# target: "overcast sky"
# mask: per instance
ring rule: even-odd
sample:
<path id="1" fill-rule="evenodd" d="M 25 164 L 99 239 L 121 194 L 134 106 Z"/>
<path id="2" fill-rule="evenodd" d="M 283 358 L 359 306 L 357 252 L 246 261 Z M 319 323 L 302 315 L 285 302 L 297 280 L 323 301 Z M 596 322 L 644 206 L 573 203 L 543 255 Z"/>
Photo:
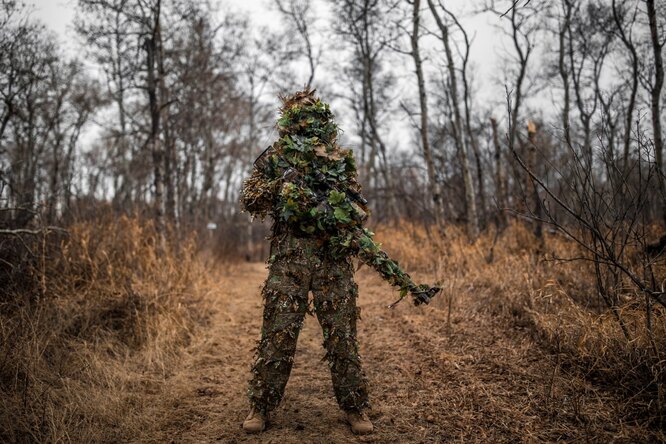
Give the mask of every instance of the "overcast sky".
<path id="1" fill-rule="evenodd" d="M 484 88 L 485 84 L 493 80 L 493 73 L 497 69 L 499 61 L 497 54 L 503 50 L 505 42 L 493 24 L 499 22 L 498 18 L 486 14 L 474 16 L 465 16 L 462 20 L 467 29 L 470 36 L 474 36 L 474 40 L 471 55 L 473 63 L 472 72 L 479 83 L 479 87 Z M 50 29 L 58 34 L 62 47 L 70 54 L 77 54 L 76 38 L 72 23 L 75 14 L 76 0 L 28 0 L 28 4 L 33 6 L 33 16 L 41 21 Z M 223 0 L 222 4 L 227 6 L 220 9 L 223 13 L 227 11 L 245 12 L 254 24 L 272 27 L 279 26 L 279 20 L 275 20 L 276 12 L 271 6 L 271 0 Z M 448 2 L 448 6 L 459 12 L 470 5 L 470 0 L 454 0 Z M 319 14 L 326 14 L 326 8 L 320 8 Z"/>
<path id="2" fill-rule="evenodd" d="M 77 0 L 29 0 L 25 3 L 33 7 L 33 16 L 43 22 L 50 29 L 56 32 L 60 36 L 61 41 L 68 51 L 74 51 L 74 42 L 76 38 L 74 34 L 72 22 L 74 18 Z M 222 3 L 230 6 L 233 11 L 243 11 L 251 15 L 254 22 L 263 25 L 271 25 L 274 21 L 274 14 L 267 6 L 270 0 L 245 0 L 237 1 L 223 1 Z"/>
<path id="3" fill-rule="evenodd" d="M 471 0 L 450 0 L 446 4 L 458 14 L 471 39 L 474 38 L 471 51 L 470 77 L 474 79 L 474 88 L 477 103 L 485 107 L 494 106 L 501 117 L 503 113 L 504 89 L 502 82 L 501 55 L 511 50 L 498 27 L 500 19 L 490 14 L 470 14 Z M 81 53 L 73 27 L 73 22 L 77 0 L 26 0 L 33 9 L 33 17 L 40 20 L 50 29 L 57 33 L 62 47 L 69 56 L 76 56 Z M 281 26 L 278 13 L 272 6 L 272 0 L 222 0 L 221 15 L 228 12 L 245 13 L 253 25 L 266 26 L 274 28 Z M 406 55 L 394 69 L 400 79 L 400 92 L 407 91 L 407 96 L 415 99 L 416 82 L 411 61 Z M 412 142 L 404 141 L 405 131 L 409 125 L 407 115 L 400 118 L 402 129 L 397 129 L 391 125 L 388 131 L 395 133 L 388 138 L 396 141 L 395 148 L 399 149 Z M 440 57 L 442 53 L 440 41 L 424 39 L 422 45 L 426 51 L 425 57 Z M 323 26 L 331 17 L 327 17 L 328 9 L 324 0 L 312 0 L 320 20 L 315 26 Z M 315 78 L 315 84 L 331 80 L 331 73 L 326 72 L 326 61 L 324 61 Z M 425 20 L 431 20 L 426 8 L 424 12 Z M 304 71 L 302 84 L 307 83 Z M 428 47 L 435 50 L 428 54 Z M 546 101 L 547 97 L 542 97 L 538 100 Z M 346 121 L 346 126 L 352 125 Z M 335 61 L 328 61 L 330 65 Z"/>

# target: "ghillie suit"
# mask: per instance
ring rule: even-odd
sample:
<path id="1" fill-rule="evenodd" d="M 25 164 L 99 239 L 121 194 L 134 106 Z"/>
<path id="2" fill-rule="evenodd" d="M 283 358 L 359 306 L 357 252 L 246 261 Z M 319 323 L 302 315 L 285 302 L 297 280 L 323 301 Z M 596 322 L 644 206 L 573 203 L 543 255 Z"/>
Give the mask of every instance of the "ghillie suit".
<path id="1" fill-rule="evenodd" d="M 340 148 L 336 142 L 338 130 L 328 105 L 315 98 L 313 91 L 306 90 L 283 100 L 280 119 L 277 124 L 280 138 L 257 159 L 251 177 L 244 182 L 240 201 L 245 210 L 262 219 L 269 215 L 274 219 L 268 277 L 263 289 L 265 303 L 263 327 L 249 392 L 252 404 L 264 413 L 276 407 L 281 400 L 291 368 L 298 334 L 308 307 L 308 291 L 314 294 L 314 308 L 322 328 L 337 401 L 344 411 L 358 411 L 368 406 L 367 384 L 361 368 L 356 337 L 357 287 L 353 280 L 353 255 L 375 269 L 385 279 L 400 290 L 400 300 L 410 293 L 416 304 L 427 303 L 440 289 L 426 285 L 418 285 L 373 241 L 373 233 L 362 227 L 369 212 L 356 178 L 356 167 L 351 151 Z"/>

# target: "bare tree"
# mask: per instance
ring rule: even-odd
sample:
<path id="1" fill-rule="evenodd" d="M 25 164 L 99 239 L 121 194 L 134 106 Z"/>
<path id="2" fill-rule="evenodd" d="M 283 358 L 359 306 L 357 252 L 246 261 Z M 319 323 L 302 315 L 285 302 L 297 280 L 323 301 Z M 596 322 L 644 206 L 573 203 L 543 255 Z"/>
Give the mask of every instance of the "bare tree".
<path id="1" fill-rule="evenodd" d="M 259 66 L 243 40 L 248 31 L 246 21 L 230 15 L 218 23 L 213 19 L 214 13 L 193 1 L 181 14 L 182 18 L 181 30 L 173 35 L 169 52 L 172 81 L 169 88 L 175 96 L 169 106 L 169 118 L 179 162 L 176 169 L 178 213 L 186 226 L 202 227 L 218 218 L 228 217 L 229 209 L 236 206 L 233 198 L 234 180 L 241 180 L 236 175 L 245 171 L 253 154 L 257 154 L 259 140 L 268 125 L 265 121 L 267 112 L 259 102 L 261 89 L 273 80 L 269 61 L 261 59 L 268 66 Z M 242 80 L 251 82 L 250 90 L 240 90 L 236 84 Z M 225 196 L 222 202 L 217 197 L 221 192 Z"/>
<path id="2" fill-rule="evenodd" d="M 51 118 L 45 120 L 50 135 L 46 142 L 50 151 L 50 161 L 45 166 L 49 176 L 48 198 L 46 204 L 46 221 L 54 224 L 61 214 L 69 207 L 71 195 L 71 181 L 74 164 L 74 151 L 83 127 L 88 121 L 91 115 L 101 105 L 97 84 L 83 76 L 81 64 L 73 60 L 71 62 L 57 62 L 50 65 L 45 83 L 52 99 L 48 102 L 50 107 L 45 110 Z"/>
<path id="3" fill-rule="evenodd" d="M 623 160 L 622 169 L 624 174 L 628 173 L 631 141 L 631 136 L 636 98 L 638 90 L 638 82 L 639 72 L 637 51 L 633 41 L 633 35 L 632 31 L 636 18 L 636 12 L 631 12 L 625 8 L 624 4 L 618 8 L 616 0 L 612 0 L 612 10 L 615 23 L 615 29 L 618 35 L 628 52 L 631 68 L 630 78 L 631 82 L 630 92 L 625 113 L 625 123 L 623 139 Z"/>
<path id="4" fill-rule="evenodd" d="M 518 70 L 516 76 L 511 92 L 513 96 L 508 137 L 508 142 L 509 148 L 512 152 L 516 147 L 516 141 L 519 130 L 517 123 L 523 102 L 524 85 L 526 78 L 529 60 L 534 50 L 534 41 L 535 35 L 538 30 L 538 23 L 536 23 L 537 13 L 536 5 L 527 6 L 520 8 L 512 7 L 506 16 L 510 23 L 510 28 L 509 32 L 512 44 L 515 50 L 516 61 Z"/>
<path id="5" fill-rule="evenodd" d="M 524 148 L 529 149 L 529 143 L 522 143 L 518 144 L 521 125 L 519 124 L 527 87 L 529 63 L 534 52 L 537 33 L 541 32 L 541 23 L 540 8 L 546 8 L 547 4 L 540 2 L 531 2 L 519 8 L 511 7 L 505 15 L 502 9 L 497 9 L 493 3 L 488 9 L 510 23 L 507 32 L 514 51 L 513 64 L 514 77 L 511 86 L 505 85 L 509 118 L 507 136 L 507 143 L 509 151 L 513 153 Z M 506 193 L 507 204 L 511 205 L 509 198 L 514 195 L 520 195 L 528 199 L 523 199 L 525 204 L 529 206 L 531 195 L 525 193 L 521 183 L 529 183 L 529 178 L 514 181 L 515 192 L 510 192 L 507 186 Z M 514 164 L 510 164 L 514 169 L 514 174 L 521 175 Z"/>
<path id="6" fill-rule="evenodd" d="M 29 85 L 30 79 L 36 76 L 29 60 L 22 57 L 23 47 L 36 31 L 35 26 L 26 22 L 25 11 L 14 2 L 1 3 L 0 13 L 0 93 L 2 101 L 2 113 L 0 117 L 0 142 L 2 140 L 10 120 L 15 112 L 15 101 L 18 94 Z"/>
<path id="7" fill-rule="evenodd" d="M 562 125 L 564 133 L 564 140 L 567 145 L 571 145 L 570 114 L 570 94 L 569 67 L 566 61 L 567 46 L 566 39 L 570 33 L 570 29 L 574 3 L 572 0 L 561 0 L 562 14 L 559 18 L 560 21 L 558 31 L 558 68 L 560 76 L 562 80 L 563 93 L 562 116 Z"/>
<path id="8" fill-rule="evenodd" d="M 386 144 L 381 134 L 381 115 L 387 113 L 382 108 L 386 107 L 388 100 L 384 91 L 388 91 L 393 79 L 391 72 L 384 69 L 384 61 L 385 53 L 396 37 L 387 24 L 388 11 L 382 9 L 382 2 L 367 0 L 361 2 L 347 0 L 335 3 L 337 16 L 345 18 L 336 25 L 336 33 L 349 41 L 352 47 L 349 65 L 345 70 L 350 77 L 350 82 L 361 82 L 360 95 L 352 83 L 351 88 L 353 96 L 348 98 L 357 109 L 360 123 L 360 134 L 363 153 L 367 145 L 370 149 L 368 157 L 365 161 L 364 176 L 369 179 L 374 179 L 373 186 L 377 188 L 379 173 L 382 178 L 386 192 L 388 215 L 389 219 L 397 218 L 398 212 L 393 181 L 389 167 Z"/>
<path id="9" fill-rule="evenodd" d="M 283 15 L 290 26 L 292 26 L 301 41 L 302 47 L 296 43 L 295 37 L 292 41 L 296 44 L 296 48 L 291 48 L 292 51 L 300 53 L 304 55 L 308 64 L 309 72 L 309 76 L 305 86 L 308 88 L 312 86 L 316 69 L 319 63 L 321 52 L 316 50 L 313 45 L 310 27 L 314 21 L 314 17 L 311 11 L 311 2 L 302 0 L 274 0 L 278 9 Z"/>
<path id="10" fill-rule="evenodd" d="M 148 97 L 150 124 L 147 139 L 145 145 L 152 157 L 153 163 L 153 209 L 157 232 L 164 236 L 165 227 L 164 216 L 164 151 L 163 144 L 160 138 L 160 130 L 161 108 L 164 104 L 160 102 L 161 97 L 158 96 L 158 78 L 157 65 L 159 65 L 159 49 L 161 45 L 161 29 L 160 25 L 161 7 L 161 0 L 154 0 L 154 2 L 139 2 L 139 8 L 142 13 L 140 19 L 144 28 L 142 37 L 145 56 L 146 83 L 145 88 Z"/>
<path id="11" fill-rule="evenodd" d="M 18 227 L 23 227 L 31 221 L 35 213 L 33 209 L 43 190 L 39 189 L 43 183 L 39 177 L 44 171 L 43 167 L 44 157 L 48 152 L 48 144 L 58 117 L 53 111 L 54 102 L 48 99 L 49 90 L 46 82 L 49 69 L 54 67 L 58 62 L 52 42 L 46 38 L 40 26 L 29 24 L 20 24 L 14 35 L 15 39 L 11 44 L 3 64 L 7 67 L 3 80 L 3 115 L 4 125 L 3 132 L 10 132 L 11 143 L 6 145 L 13 148 L 1 153 L 9 165 L 3 168 L 8 170 L 8 206 L 17 208 L 13 224 Z"/>
<path id="12" fill-rule="evenodd" d="M 0 41 L 3 51 L 0 55 L 0 85 L 2 125 L 0 139 L 0 206 L 4 222 L 11 226 L 23 228 L 37 216 L 52 224 L 67 211 L 70 201 L 74 168 L 75 149 L 81 130 L 100 103 L 96 84 L 85 77 L 79 62 L 67 60 L 60 54 L 54 38 L 38 23 L 30 21 L 28 13 L 11 1 L 1 5 L 0 20 L 3 24 Z"/>
<path id="13" fill-rule="evenodd" d="M 656 10 L 654 0 L 646 0 L 648 21 L 650 30 L 650 36 L 654 57 L 654 81 L 650 90 L 651 100 L 651 109 L 657 179 L 661 196 L 661 208 L 662 218 L 666 223 L 666 181 L 663 171 L 663 143 L 661 123 L 660 99 L 664 82 L 664 70 L 662 53 L 666 40 L 666 36 L 659 34 L 658 16 Z"/>
<path id="14" fill-rule="evenodd" d="M 469 163 L 468 142 L 471 142 L 471 132 L 469 124 L 469 113 L 465 112 L 467 117 L 465 123 L 460 109 L 457 75 L 449 38 L 449 29 L 440 16 L 432 0 L 428 0 L 428 5 L 438 27 L 441 35 L 439 36 L 444 46 L 449 80 L 451 105 L 453 109 L 452 130 L 462 172 L 465 195 L 468 235 L 473 239 L 477 237 L 479 230 L 476 200 Z M 467 87 L 464 91 L 465 96 L 464 103 L 468 104 Z M 447 13 L 452 16 L 443 6 L 440 1 L 440 7 Z M 468 52 L 470 46 L 466 40 L 466 47 Z"/>
<path id="15" fill-rule="evenodd" d="M 612 20 L 605 7 L 590 3 L 584 8 L 574 10 L 576 16 L 569 25 L 567 34 L 569 66 L 576 105 L 583 132 L 583 140 L 581 146 L 582 153 L 587 165 L 587 170 L 589 175 L 592 168 L 593 157 L 592 148 L 592 130 L 593 118 L 599 107 L 599 97 L 593 86 L 599 83 L 610 46 L 612 35 L 605 31 L 612 25 Z"/>
<path id="16" fill-rule="evenodd" d="M 420 113 L 420 128 L 421 142 L 427 171 L 428 181 L 432 195 L 434 207 L 435 219 L 437 226 L 442 227 L 444 222 L 444 209 L 441 188 L 436 176 L 433 155 L 431 149 L 429 138 L 429 132 L 427 94 L 420 50 L 419 45 L 420 21 L 420 0 L 412 0 L 412 27 L 410 35 L 411 54 L 415 67 L 415 71 L 417 79 Z"/>
<path id="17" fill-rule="evenodd" d="M 78 13 L 75 23 L 77 32 L 85 42 L 88 53 L 104 73 L 108 95 L 115 101 L 117 125 L 110 125 L 110 135 L 114 143 L 113 168 L 114 199 L 122 206 L 129 206 L 135 186 L 133 182 L 135 178 L 132 169 L 132 159 L 137 154 L 131 139 L 133 130 L 131 126 L 136 119 L 130 112 L 132 105 L 131 99 L 139 66 L 136 56 L 139 50 L 136 25 L 132 17 L 135 4 L 132 0 L 78 0 Z"/>
<path id="18" fill-rule="evenodd" d="M 492 137 L 494 149 L 495 177 L 495 188 L 496 204 L 498 209 L 497 214 L 497 224 L 499 228 L 504 228 L 507 222 L 506 220 L 505 211 L 508 209 L 506 195 L 506 178 L 504 168 L 504 163 L 502 153 L 502 146 L 499 139 L 497 122 L 495 118 L 491 117 L 490 120 L 492 131 Z"/>

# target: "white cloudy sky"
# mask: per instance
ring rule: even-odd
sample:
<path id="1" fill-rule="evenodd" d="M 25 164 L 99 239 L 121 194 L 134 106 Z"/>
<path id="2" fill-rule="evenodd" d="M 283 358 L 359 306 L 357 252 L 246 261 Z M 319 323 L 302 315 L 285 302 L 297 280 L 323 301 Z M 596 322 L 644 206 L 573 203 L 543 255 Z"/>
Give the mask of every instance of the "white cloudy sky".
<path id="1" fill-rule="evenodd" d="M 472 68 L 481 88 L 488 82 L 492 81 L 500 62 L 498 54 L 503 51 L 506 43 L 494 25 L 499 23 L 499 19 L 488 14 L 463 17 L 463 23 L 468 29 L 468 33 L 474 37 L 472 53 L 473 64 Z M 76 39 L 72 26 L 72 22 L 76 5 L 76 0 L 28 0 L 28 4 L 32 5 L 34 17 L 45 23 L 48 28 L 56 32 L 59 36 L 62 46 L 71 54 L 77 54 Z M 247 13 L 253 23 L 268 26 L 278 26 L 279 21 L 275 20 L 276 15 L 275 10 L 271 8 L 271 0 L 223 0 L 222 4 L 226 5 L 222 10 L 241 11 Z M 454 0 L 447 3 L 455 10 L 462 11 L 471 3 L 467 0 Z M 325 15 L 327 9 L 322 7 L 318 13 Z"/>
<path id="2" fill-rule="evenodd" d="M 450 0 L 446 4 L 456 12 L 468 12 L 459 16 L 469 35 L 474 37 L 471 54 L 472 61 L 469 72 L 474 81 L 477 103 L 484 107 L 493 107 L 501 117 L 503 113 L 504 92 L 501 64 L 501 55 L 511 51 L 511 47 L 497 26 L 500 19 L 490 14 L 469 14 L 471 0 Z M 72 23 L 75 13 L 77 0 L 26 0 L 33 9 L 33 17 L 39 19 L 50 29 L 56 32 L 62 46 L 68 54 L 75 56 L 80 52 Z M 222 7 L 219 11 L 245 12 L 253 24 L 271 27 L 280 26 L 277 13 L 271 6 L 272 0 L 221 0 Z M 403 72 L 400 76 L 402 83 L 399 89 L 408 91 L 408 95 L 416 97 L 412 92 L 416 84 L 411 60 L 406 56 L 401 66 L 395 66 L 396 72 Z M 393 128 L 389 137 L 390 145 L 399 151 L 412 141 L 406 141 L 404 136 L 409 124 L 406 114 L 398 125 L 402 129 Z M 326 22 L 327 9 L 323 0 L 312 0 L 318 8 L 316 13 L 322 17 L 318 25 L 322 25 Z M 437 41 L 424 39 L 423 45 L 427 51 L 429 45 L 436 50 L 430 53 L 441 52 Z M 323 63 L 315 80 L 326 81 L 328 77 Z M 428 12 L 424 10 L 424 16 L 429 16 Z M 537 100 L 551 100 L 543 97 Z M 306 84 L 305 76 L 301 83 Z"/>
<path id="3" fill-rule="evenodd" d="M 51 29 L 57 32 L 63 42 L 70 50 L 75 38 L 72 26 L 72 21 L 75 14 L 76 4 L 76 0 L 29 0 L 25 3 L 33 7 L 33 16 L 43 22 Z M 231 10 L 240 11 L 244 11 L 252 15 L 252 20 L 262 25 L 271 25 L 275 16 L 270 10 L 268 6 L 271 0 L 245 0 L 239 1 L 223 1 L 222 3 L 229 6 Z"/>

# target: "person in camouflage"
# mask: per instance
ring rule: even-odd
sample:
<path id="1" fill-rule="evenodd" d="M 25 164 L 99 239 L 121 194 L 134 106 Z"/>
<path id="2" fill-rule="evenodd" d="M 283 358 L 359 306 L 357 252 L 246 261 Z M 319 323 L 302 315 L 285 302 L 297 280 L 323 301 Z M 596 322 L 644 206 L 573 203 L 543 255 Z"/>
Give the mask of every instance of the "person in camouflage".
<path id="1" fill-rule="evenodd" d="M 362 369 L 356 334 L 358 288 L 353 279 L 352 257 L 356 257 L 376 270 L 389 282 L 400 289 L 400 300 L 410 293 L 415 304 L 426 303 L 438 292 L 439 288 L 416 284 L 373 240 L 373 233 L 362 227 L 369 211 L 356 178 L 356 168 L 351 151 L 340 148 L 336 142 L 338 130 L 329 107 L 314 95 L 314 91 L 306 90 L 284 98 L 278 123 L 279 139 L 256 160 L 250 177 L 245 180 L 241 193 L 241 204 L 244 210 L 262 219 L 270 215 L 273 219 L 268 275 L 262 291 L 264 302 L 263 326 L 248 391 L 252 410 L 242 425 L 247 432 L 259 432 L 264 430 L 268 413 L 280 404 L 290 373 L 298 337 L 305 315 L 309 311 L 308 292 L 313 292 L 315 313 L 323 331 L 325 349 L 337 402 L 344 411 L 355 433 L 371 433 L 372 425 L 364 411 L 369 407 L 367 381 Z"/>

